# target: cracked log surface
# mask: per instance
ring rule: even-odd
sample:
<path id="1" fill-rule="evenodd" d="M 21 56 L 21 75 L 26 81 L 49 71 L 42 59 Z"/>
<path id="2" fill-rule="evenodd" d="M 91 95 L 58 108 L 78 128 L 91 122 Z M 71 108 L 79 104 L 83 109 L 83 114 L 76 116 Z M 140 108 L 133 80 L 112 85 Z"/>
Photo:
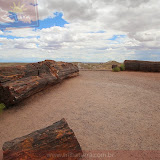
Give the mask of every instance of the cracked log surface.
<path id="1" fill-rule="evenodd" d="M 136 71 L 151 72 L 160 72 L 160 62 L 143 61 L 132 60 L 127 60 L 124 62 L 125 66 L 125 70 L 128 71 Z"/>
<path id="2" fill-rule="evenodd" d="M 47 87 L 47 86 L 56 84 L 67 78 L 73 77 L 78 75 L 79 74 L 79 70 L 77 66 L 70 63 L 51 61 L 53 60 L 48 60 L 40 62 L 28 64 L 24 66 L 0 67 L 0 103 L 4 103 L 5 104 L 7 108 L 34 94 L 42 90 Z"/>
<path id="3" fill-rule="evenodd" d="M 62 159 L 66 160 L 70 159 L 71 160 L 76 160 L 81 159 L 82 154 L 83 154 L 80 146 L 73 132 L 69 127 L 65 119 L 63 119 L 59 121 L 48 127 L 34 132 L 30 134 L 20 138 L 15 139 L 11 141 L 4 143 L 3 148 L 3 160 L 20 160 L 24 159 L 31 160 L 49 160 L 47 159 L 54 160 L 62 160 Z"/>

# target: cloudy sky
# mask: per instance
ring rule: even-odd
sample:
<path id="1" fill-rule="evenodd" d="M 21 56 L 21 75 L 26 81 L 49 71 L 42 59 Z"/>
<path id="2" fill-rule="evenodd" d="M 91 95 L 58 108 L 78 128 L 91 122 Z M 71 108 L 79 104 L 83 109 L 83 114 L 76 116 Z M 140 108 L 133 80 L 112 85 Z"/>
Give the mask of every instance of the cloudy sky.
<path id="1" fill-rule="evenodd" d="M 59 61 L 63 61 L 100 62 L 104 62 L 114 60 L 122 62 L 126 59 L 147 60 L 160 61 L 160 1 L 158 0 L 40 0 L 36 3 L 30 3 L 34 8 L 38 7 L 39 23 L 39 27 L 23 28 L 2 29 L 4 22 L 4 18 L 11 8 L 10 0 L 0 0 L 0 47 L 0 62 L 33 62 L 48 59 L 53 59 Z M 30 16 L 32 21 L 35 21 L 35 12 L 30 8 L 25 9 L 24 0 L 15 0 L 16 7 L 20 1 L 19 8 L 22 8 L 26 16 Z M 10 19 L 10 23 L 14 21 L 14 19 Z M 10 5 L 10 9 L 6 7 Z"/>

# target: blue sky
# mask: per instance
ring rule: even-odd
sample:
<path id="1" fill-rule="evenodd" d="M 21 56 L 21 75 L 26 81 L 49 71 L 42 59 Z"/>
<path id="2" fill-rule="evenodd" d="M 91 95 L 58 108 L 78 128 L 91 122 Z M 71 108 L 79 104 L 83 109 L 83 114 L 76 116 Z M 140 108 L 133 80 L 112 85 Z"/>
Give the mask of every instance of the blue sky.
<path id="1" fill-rule="evenodd" d="M 49 27 L 57 26 L 64 27 L 65 24 L 67 24 L 69 23 L 62 18 L 63 14 L 64 13 L 59 12 L 55 12 L 54 15 L 56 17 L 52 18 L 47 18 L 43 20 L 39 20 L 39 27 L 36 27 L 36 29 L 51 28 Z"/>
<path id="2" fill-rule="evenodd" d="M 108 40 L 113 40 L 114 41 L 118 40 L 122 38 L 125 38 L 127 36 L 125 35 L 114 35 L 113 37 Z"/>
<path id="3" fill-rule="evenodd" d="M 0 62 L 33 62 L 48 59 L 67 61 L 98 62 L 105 62 L 110 60 L 114 60 L 122 62 L 127 59 L 160 61 L 160 49 L 159 45 L 160 35 L 159 29 L 157 26 L 160 22 L 159 18 L 154 15 L 160 13 L 156 3 L 155 0 L 151 0 L 145 3 L 141 0 L 136 2 L 128 1 L 128 3 L 116 1 L 118 3 L 103 1 L 95 3 L 94 0 L 87 1 L 85 2 L 81 0 L 80 1 L 72 0 L 67 2 L 67 1 L 46 0 L 46 1 L 39 0 L 37 5 L 31 7 L 38 7 L 39 18 L 36 20 L 30 20 L 30 22 L 20 21 L 14 23 L 14 28 L 7 30 L 5 25 L 0 24 L 1 31 L 0 32 Z M 146 20 L 150 18 L 151 16 L 153 20 L 153 24 L 148 24 Z M 28 13 L 31 18 L 36 19 L 32 13 Z M 137 17 L 137 13 L 142 13 L 142 6 L 143 8 L 143 14 Z M 152 9 L 148 10 L 148 6 L 152 6 Z M 7 24 L 11 26 L 12 21 Z M 19 28 L 18 26 L 23 26 L 23 28 Z M 1 10 L 4 9 L 2 4 Z M 134 18 L 134 22 L 130 21 Z M 38 26 L 33 26 L 38 24 Z"/>

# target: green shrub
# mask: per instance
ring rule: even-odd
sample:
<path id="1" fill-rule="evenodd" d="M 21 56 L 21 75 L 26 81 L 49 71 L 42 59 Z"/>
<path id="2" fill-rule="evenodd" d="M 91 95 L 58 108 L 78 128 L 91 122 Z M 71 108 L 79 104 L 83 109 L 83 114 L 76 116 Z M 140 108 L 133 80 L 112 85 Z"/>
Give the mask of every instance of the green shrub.
<path id="1" fill-rule="evenodd" d="M 125 65 L 123 64 L 121 64 L 120 69 L 121 71 L 125 71 Z"/>
<path id="2" fill-rule="evenodd" d="M 120 70 L 120 68 L 118 67 L 116 67 L 111 70 L 114 72 L 119 72 Z"/>
<path id="3" fill-rule="evenodd" d="M 5 104 L 1 103 L 0 106 L 0 114 L 3 110 L 3 109 L 7 108 L 5 106 Z"/>

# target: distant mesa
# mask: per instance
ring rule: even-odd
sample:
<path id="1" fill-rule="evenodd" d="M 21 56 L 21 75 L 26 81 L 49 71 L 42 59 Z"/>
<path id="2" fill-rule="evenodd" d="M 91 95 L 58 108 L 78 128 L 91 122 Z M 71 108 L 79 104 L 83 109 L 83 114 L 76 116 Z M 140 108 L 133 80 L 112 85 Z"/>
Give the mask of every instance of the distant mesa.
<path id="1" fill-rule="evenodd" d="M 119 66 L 122 64 L 116 61 L 110 61 L 105 63 L 101 62 L 101 63 L 94 62 L 90 63 L 88 62 L 82 63 L 84 62 L 73 62 L 73 64 L 77 65 L 80 70 L 112 70 L 112 65 L 116 65 Z"/>

